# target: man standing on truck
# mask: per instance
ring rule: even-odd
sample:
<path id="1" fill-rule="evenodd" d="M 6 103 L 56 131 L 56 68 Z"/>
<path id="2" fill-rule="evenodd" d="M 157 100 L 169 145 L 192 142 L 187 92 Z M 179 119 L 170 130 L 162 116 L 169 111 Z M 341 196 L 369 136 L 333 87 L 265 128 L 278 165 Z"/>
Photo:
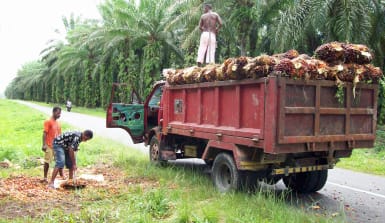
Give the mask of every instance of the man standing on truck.
<path id="1" fill-rule="evenodd" d="M 218 32 L 222 25 L 222 21 L 220 17 L 217 13 L 212 11 L 212 7 L 211 4 L 204 4 L 204 14 L 200 17 L 199 28 L 201 31 L 200 43 L 198 51 L 197 61 L 197 65 L 200 66 L 202 65 L 205 56 L 206 54 L 206 63 L 215 63 L 215 59 L 216 41 L 216 36 Z"/>
<path id="2" fill-rule="evenodd" d="M 60 123 L 56 120 L 60 118 L 61 112 L 61 108 L 59 107 L 54 107 L 52 111 L 52 116 L 48 119 L 44 121 L 43 139 L 43 143 L 42 150 L 45 154 L 44 159 L 44 165 L 43 170 L 44 174 L 44 178 L 41 182 L 48 183 L 47 178 L 47 176 L 49 168 L 49 164 L 53 161 L 54 157 L 53 146 L 53 139 L 61 134 L 61 128 Z M 60 171 L 60 175 L 63 179 L 64 178 L 63 171 Z"/>

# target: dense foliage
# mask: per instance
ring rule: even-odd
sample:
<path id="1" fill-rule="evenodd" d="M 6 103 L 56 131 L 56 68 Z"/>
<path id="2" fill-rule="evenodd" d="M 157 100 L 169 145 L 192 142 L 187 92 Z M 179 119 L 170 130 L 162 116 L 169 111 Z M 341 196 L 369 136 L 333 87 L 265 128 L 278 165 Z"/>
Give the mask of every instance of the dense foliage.
<path id="1" fill-rule="evenodd" d="M 72 17 L 62 19 L 67 31 L 65 41 L 53 40 L 47 48 L 42 50 L 42 59 L 24 65 L 6 91 L 6 97 L 11 98 L 62 103 L 68 98 L 76 105 L 91 107 L 106 107 L 112 82 L 128 82 L 127 95 L 121 95 L 122 99 L 127 98 L 133 89 L 144 99 L 155 80 L 159 80 L 162 69 L 171 67 L 178 68 L 195 65 L 195 61 L 200 32 L 197 25 L 203 8 L 203 0 L 141 0 L 139 4 L 132 0 L 107 0 L 98 6 L 102 21 L 90 20 Z M 294 48 L 303 53 L 312 55 L 316 47 L 326 42 L 335 41 L 358 43 L 367 45 L 373 50 L 375 65 L 384 68 L 385 37 L 385 0 L 229 0 L 213 0 L 214 11 L 219 12 L 225 24 L 219 34 L 216 61 L 221 62 L 228 57 L 247 56 L 256 56 L 262 53 L 278 53 Z M 379 121 L 384 123 L 385 94 L 381 89 L 379 108 L 380 113 Z"/>

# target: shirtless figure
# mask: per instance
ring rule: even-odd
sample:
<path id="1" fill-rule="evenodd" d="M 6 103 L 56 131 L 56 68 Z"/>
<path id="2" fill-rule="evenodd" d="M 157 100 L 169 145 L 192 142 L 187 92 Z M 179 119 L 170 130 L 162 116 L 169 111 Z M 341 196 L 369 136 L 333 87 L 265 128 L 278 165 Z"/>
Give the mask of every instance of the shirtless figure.
<path id="1" fill-rule="evenodd" d="M 222 25 L 222 21 L 219 15 L 212 11 L 212 6 L 209 4 L 205 4 L 204 10 L 204 14 L 200 17 L 199 28 L 202 32 L 200 40 L 200 45 L 198 50 L 198 54 L 197 61 L 198 66 L 202 65 L 206 53 L 206 63 L 215 63 L 216 36 L 218 32 Z"/>

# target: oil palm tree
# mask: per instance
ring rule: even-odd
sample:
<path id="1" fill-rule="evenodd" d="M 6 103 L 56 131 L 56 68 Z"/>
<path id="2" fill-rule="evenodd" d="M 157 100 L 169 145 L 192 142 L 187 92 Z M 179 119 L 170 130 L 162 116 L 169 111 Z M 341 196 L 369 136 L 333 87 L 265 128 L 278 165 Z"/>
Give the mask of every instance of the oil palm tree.
<path id="1" fill-rule="evenodd" d="M 343 41 L 367 44 L 370 33 L 371 21 L 370 15 L 371 13 L 370 9 L 371 3 L 367 0 L 302 0 L 293 2 L 295 3 L 285 11 L 282 12 L 276 23 L 276 28 L 269 34 L 274 36 L 272 46 L 276 52 L 281 52 L 291 48 L 301 49 L 307 53 L 311 53 L 318 44 L 322 42 L 337 41 Z"/>

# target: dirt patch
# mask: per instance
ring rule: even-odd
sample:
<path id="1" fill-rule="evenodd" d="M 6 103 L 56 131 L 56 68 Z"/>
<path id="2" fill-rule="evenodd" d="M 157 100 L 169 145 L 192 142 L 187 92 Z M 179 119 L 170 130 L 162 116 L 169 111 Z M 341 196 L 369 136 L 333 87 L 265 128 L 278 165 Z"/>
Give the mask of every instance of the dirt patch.
<path id="1" fill-rule="evenodd" d="M 0 179 L 0 215 L 4 219 L 11 219 L 28 216 L 33 218 L 43 215 L 56 208 L 61 210 L 66 213 L 75 212 L 79 211 L 81 207 L 81 202 L 87 201 L 86 196 L 78 196 L 79 190 L 67 190 L 61 187 L 57 189 L 48 189 L 46 183 L 42 183 L 40 177 L 20 176 L 13 176 L 4 179 Z M 108 192 L 107 195 L 112 196 L 121 193 L 122 189 L 132 186 L 138 186 L 143 189 L 147 189 L 159 187 L 159 181 L 143 177 L 128 177 L 122 170 L 106 165 L 97 165 L 97 166 L 79 169 L 77 175 L 86 174 L 100 174 L 104 176 L 104 181 L 89 180 L 83 179 L 78 179 L 77 183 L 87 185 L 80 191 L 85 193 L 91 191 L 101 189 Z"/>

